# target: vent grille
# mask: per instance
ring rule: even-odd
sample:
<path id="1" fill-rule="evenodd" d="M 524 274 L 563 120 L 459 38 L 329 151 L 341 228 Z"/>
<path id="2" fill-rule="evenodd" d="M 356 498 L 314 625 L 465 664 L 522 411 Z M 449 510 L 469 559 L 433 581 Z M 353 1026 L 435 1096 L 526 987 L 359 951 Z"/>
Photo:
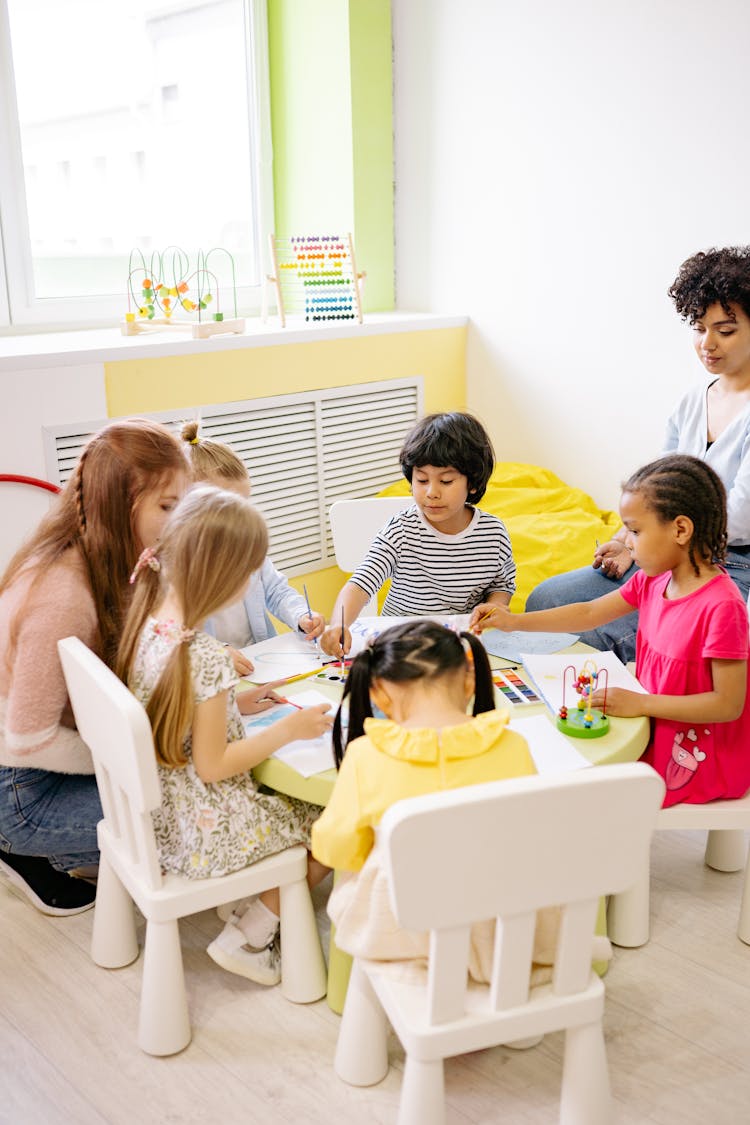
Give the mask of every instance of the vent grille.
<path id="1" fill-rule="evenodd" d="M 201 407 L 148 415 L 178 433 L 185 421 L 201 415 L 201 436 L 229 444 L 246 465 L 252 481 L 254 500 L 268 522 L 271 556 L 276 566 L 291 576 L 335 564 L 328 512 L 333 501 L 371 496 L 401 476 L 398 455 L 405 434 L 422 413 L 422 379 L 418 377 Z M 71 475 L 83 446 L 109 419 L 43 429 L 47 479 L 63 485 Z"/>

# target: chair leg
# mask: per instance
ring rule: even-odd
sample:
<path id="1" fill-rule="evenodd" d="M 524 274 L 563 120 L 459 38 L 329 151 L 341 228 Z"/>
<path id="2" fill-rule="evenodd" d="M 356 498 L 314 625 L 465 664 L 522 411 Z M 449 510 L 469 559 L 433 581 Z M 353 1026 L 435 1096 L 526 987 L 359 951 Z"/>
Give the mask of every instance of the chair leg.
<path id="1" fill-rule="evenodd" d="M 304 879 L 280 887 L 282 969 L 281 992 L 288 1000 L 298 1003 L 314 1002 L 326 994 L 327 974 L 308 885 Z"/>
<path id="2" fill-rule="evenodd" d="M 404 1073 L 397 1121 L 398 1125 L 445 1125 L 445 1097 L 443 1060 L 422 1061 L 406 1055 Z"/>
<path id="3" fill-rule="evenodd" d="M 745 858 L 747 849 L 743 830 L 739 829 L 708 830 L 705 854 L 705 864 L 715 870 L 726 872 L 735 872 L 743 869 L 745 865 Z"/>
<path id="4" fill-rule="evenodd" d="M 147 922 L 138 1034 L 138 1045 L 147 1053 L 160 1056 L 174 1054 L 188 1045 L 191 1035 L 179 932 L 178 920 L 163 923 Z"/>
<path id="5" fill-rule="evenodd" d="M 594 1023 L 566 1030 L 559 1122 L 562 1125 L 610 1125 L 613 1119 L 613 1109 L 602 1025 L 600 1019 Z"/>
<path id="6" fill-rule="evenodd" d="M 738 931 L 738 937 L 745 943 L 750 945 L 750 856 L 749 854 L 745 868 Z"/>
<path id="7" fill-rule="evenodd" d="M 368 1086 L 378 1084 L 386 1075 L 389 1069 L 387 1046 L 388 1024 L 382 1007 L 365 972 L 355 958 L 352 970 L 340 1027 L 334 1063 L 335 1073 L 347 1084 L 357 1086 Z"/>
<path id="8" fill-rule="evenodd" d="M 137 959 L 139 952 L 136 931 L 134 908 L 131 898 L 104 855 L 100 857 L 91 946 L 91 955 L 95 964 L 108 969 L 121 968 Z"/>
<path id="9" fill-rule="evenodd" d="M 610 898 L 607 915 L 608 934 L 612 943 L 624 947 L 636 947 L 644 945 L 649 939 L 650 889 L 650 858 L 647 854 L 645 866 L 637 883 L 627 891 L 614 895 Z"/>

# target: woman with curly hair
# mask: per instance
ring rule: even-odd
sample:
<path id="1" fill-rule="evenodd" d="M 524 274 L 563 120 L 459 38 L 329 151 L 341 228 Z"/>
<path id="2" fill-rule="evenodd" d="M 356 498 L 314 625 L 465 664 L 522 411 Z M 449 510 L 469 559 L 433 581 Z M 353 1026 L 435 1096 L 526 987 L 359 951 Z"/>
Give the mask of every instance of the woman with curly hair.
<path id="1" fill-rule="evenodd" d="M 750 246 L 703 250 L 685 260 L 668 292 L 680 316 L 692 326 L 696 353 L 712 379 L 707 386 L 701 383 L 686 393 L 669 419 L 662 452 L 688 454 L 706 461 L 720 477 L 727 493 L 728 521 L 728 549 L 724 565 L 745 599 L 750 589 Z M 626 542 L 626 529 L 621 529 L 611 540 L 598 546 L 592 568 L 586 567 L 544 581 L 532 592 L 525 607 L 529 612 L 595 599 L 623 585 L 636 569 Z M 625 662 L 635 659 L 636 612 L 580 636 L 583 641 L 600 650 L 611 649 Z"/>

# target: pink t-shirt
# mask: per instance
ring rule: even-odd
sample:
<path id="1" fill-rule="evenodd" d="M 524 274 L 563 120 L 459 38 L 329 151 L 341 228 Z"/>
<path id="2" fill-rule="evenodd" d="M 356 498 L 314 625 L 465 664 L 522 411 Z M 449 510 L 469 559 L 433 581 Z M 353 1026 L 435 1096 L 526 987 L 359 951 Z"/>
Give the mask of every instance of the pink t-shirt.
<path id="1" fill-rule="evenodd" d="M 640 570 L 619 590 L 626 601 L 639 609 L 636 655 L 636 676 L 648 693 L 680 696 L 713 691 L 711 659 L 747 660 L 750 647 L 747 608 L 734 582 L 723 572 L 698 590 L 682 598 L 668 599 L 664 596 L 672 572 L 649 578 Z M 742 715 L 736 721 L 693 725 L 662 719 L 652 720 L 652 739 L 643 757 L 666 781 L 665 807 L 681 802 L 703 803 L 720 798 L 739 798 L 750 788 L 750 682 Z"/>

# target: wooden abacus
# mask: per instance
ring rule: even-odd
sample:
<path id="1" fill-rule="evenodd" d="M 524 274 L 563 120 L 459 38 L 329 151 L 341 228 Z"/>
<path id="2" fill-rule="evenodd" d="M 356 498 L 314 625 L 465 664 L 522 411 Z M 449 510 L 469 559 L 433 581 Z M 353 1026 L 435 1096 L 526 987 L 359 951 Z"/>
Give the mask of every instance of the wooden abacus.
<path id="1" fill-rule="evenodd" d="M 286 313 L 304 315 L 305 322 L 352 321 L 362 324 L 361 285 L 366 273 L 357 271 L 351 234 L 344 235 L 280 237 L 270 234 L 269 243 L 273 274 L 267 275 L 267 280 L 274 286 L 281 327 L 286 326 Z"/>

